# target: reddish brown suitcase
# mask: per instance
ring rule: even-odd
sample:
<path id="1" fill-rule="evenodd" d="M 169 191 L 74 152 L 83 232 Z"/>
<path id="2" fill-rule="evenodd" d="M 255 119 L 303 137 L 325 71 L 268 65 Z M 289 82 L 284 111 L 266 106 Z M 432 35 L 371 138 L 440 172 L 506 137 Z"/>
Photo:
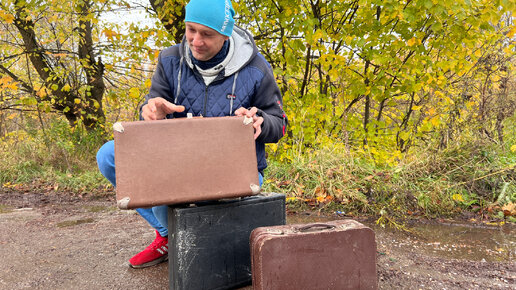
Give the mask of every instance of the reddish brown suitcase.
<path id="1" fill-rule="evenodd" d="M 353 220 L 339 220 L 315 224 L 262 227 L 253 230 L 250 238 L 251 248 L 252 278 L 253 288 L 270 290 L 277 289 L 285 290 L 294 289 L 377 289 L 376 260 L 376 245 L 374 233 L 371 229 Z"/>
<path id="2" fill-rule="evenodd" d="M 189 118 L 149 121 L 123 122 L 114 124 L 116 178 L 117 182 L 116 193 L 118 206 L 122 209 L 157 206 L 155 205 L 190 203 L 198 201 L 248 196 L 259 193 L 259 185 L 253 128 L 249 121 L 243 117 L 219 117 L 215 118 Z"/>

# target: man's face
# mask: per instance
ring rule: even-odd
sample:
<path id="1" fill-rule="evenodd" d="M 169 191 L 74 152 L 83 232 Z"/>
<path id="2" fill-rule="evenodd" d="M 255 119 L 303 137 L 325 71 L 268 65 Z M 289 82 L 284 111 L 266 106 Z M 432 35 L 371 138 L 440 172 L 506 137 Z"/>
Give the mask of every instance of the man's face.
<path id="1" fill-rule="evenodd" d="M 197 60 L 203 61 L 207 61 L 214 57 L 221 49 L 224 43 L 224 41 L 228 39 L 228 37 L 223 35 L 212 29 L 206 26 L 197 23 L 191 22 L 186 22 L 186 31 L 185 33 L 186 39 L 193 55 Z"/>

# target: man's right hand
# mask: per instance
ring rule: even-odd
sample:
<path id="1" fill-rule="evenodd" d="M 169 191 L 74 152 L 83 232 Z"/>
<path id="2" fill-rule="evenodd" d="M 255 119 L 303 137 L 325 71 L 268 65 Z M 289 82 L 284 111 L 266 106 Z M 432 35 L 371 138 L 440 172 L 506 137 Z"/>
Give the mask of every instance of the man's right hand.
<path id="1" fill-rule="evenodd" d="M 149 99 L 148 103 L 142 107 L 142 116 L 144 120 L 158 120 L 166 118 L 166 114 L 171 114 L 175 112 L 183 112 L 186 108 L 183 106 L 178 106 L 160 97 Z"/>

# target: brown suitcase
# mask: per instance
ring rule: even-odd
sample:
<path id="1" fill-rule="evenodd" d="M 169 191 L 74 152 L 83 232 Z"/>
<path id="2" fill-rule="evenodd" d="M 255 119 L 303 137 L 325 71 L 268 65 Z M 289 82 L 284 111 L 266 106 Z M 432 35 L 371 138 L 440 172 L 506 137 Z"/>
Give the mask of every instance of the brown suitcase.
<path id="1" fill-rule="evenodd" d="M 261 227 L 253 230 L 250 237 L 251 249 L 252 277 L 253 289 L 265 289 L 269 290 L 278 289 L 284 290 L 293 289 L 377 289 L 376 260 L 376 245 L 374 233 L 371 229 L 353 220 L 340 220 L 314 224 Z"/>
<path id="2" fill-rule="evenodd" d="M 159 205 L 189 203 L 200 201 L 248 196 L 260 193 L 253 128 L 248 119 L 241 117 L 216 117 L 214 118 L 189 118 L 149 121 L 123 122 L 114 124 L 116 178 L 117 182 L 116 193 L 118 206 L 123 209 L 154 206 Z"/>

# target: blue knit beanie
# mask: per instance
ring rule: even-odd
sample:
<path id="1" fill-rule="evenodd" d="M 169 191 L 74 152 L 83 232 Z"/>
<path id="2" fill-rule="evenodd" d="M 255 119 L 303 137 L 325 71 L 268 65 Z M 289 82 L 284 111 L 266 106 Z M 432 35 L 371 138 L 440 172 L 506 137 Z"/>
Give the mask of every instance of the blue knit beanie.
<path id="1" fill-rule="evenodd" d="M 207 26 L 226 36 L 231 36 L 232 30 L 233 32 L 234 21 L 233 17 L 235 13 L 230 0 L 191 0 L 186 6 L 185 22 L 193 22 Z"/>

